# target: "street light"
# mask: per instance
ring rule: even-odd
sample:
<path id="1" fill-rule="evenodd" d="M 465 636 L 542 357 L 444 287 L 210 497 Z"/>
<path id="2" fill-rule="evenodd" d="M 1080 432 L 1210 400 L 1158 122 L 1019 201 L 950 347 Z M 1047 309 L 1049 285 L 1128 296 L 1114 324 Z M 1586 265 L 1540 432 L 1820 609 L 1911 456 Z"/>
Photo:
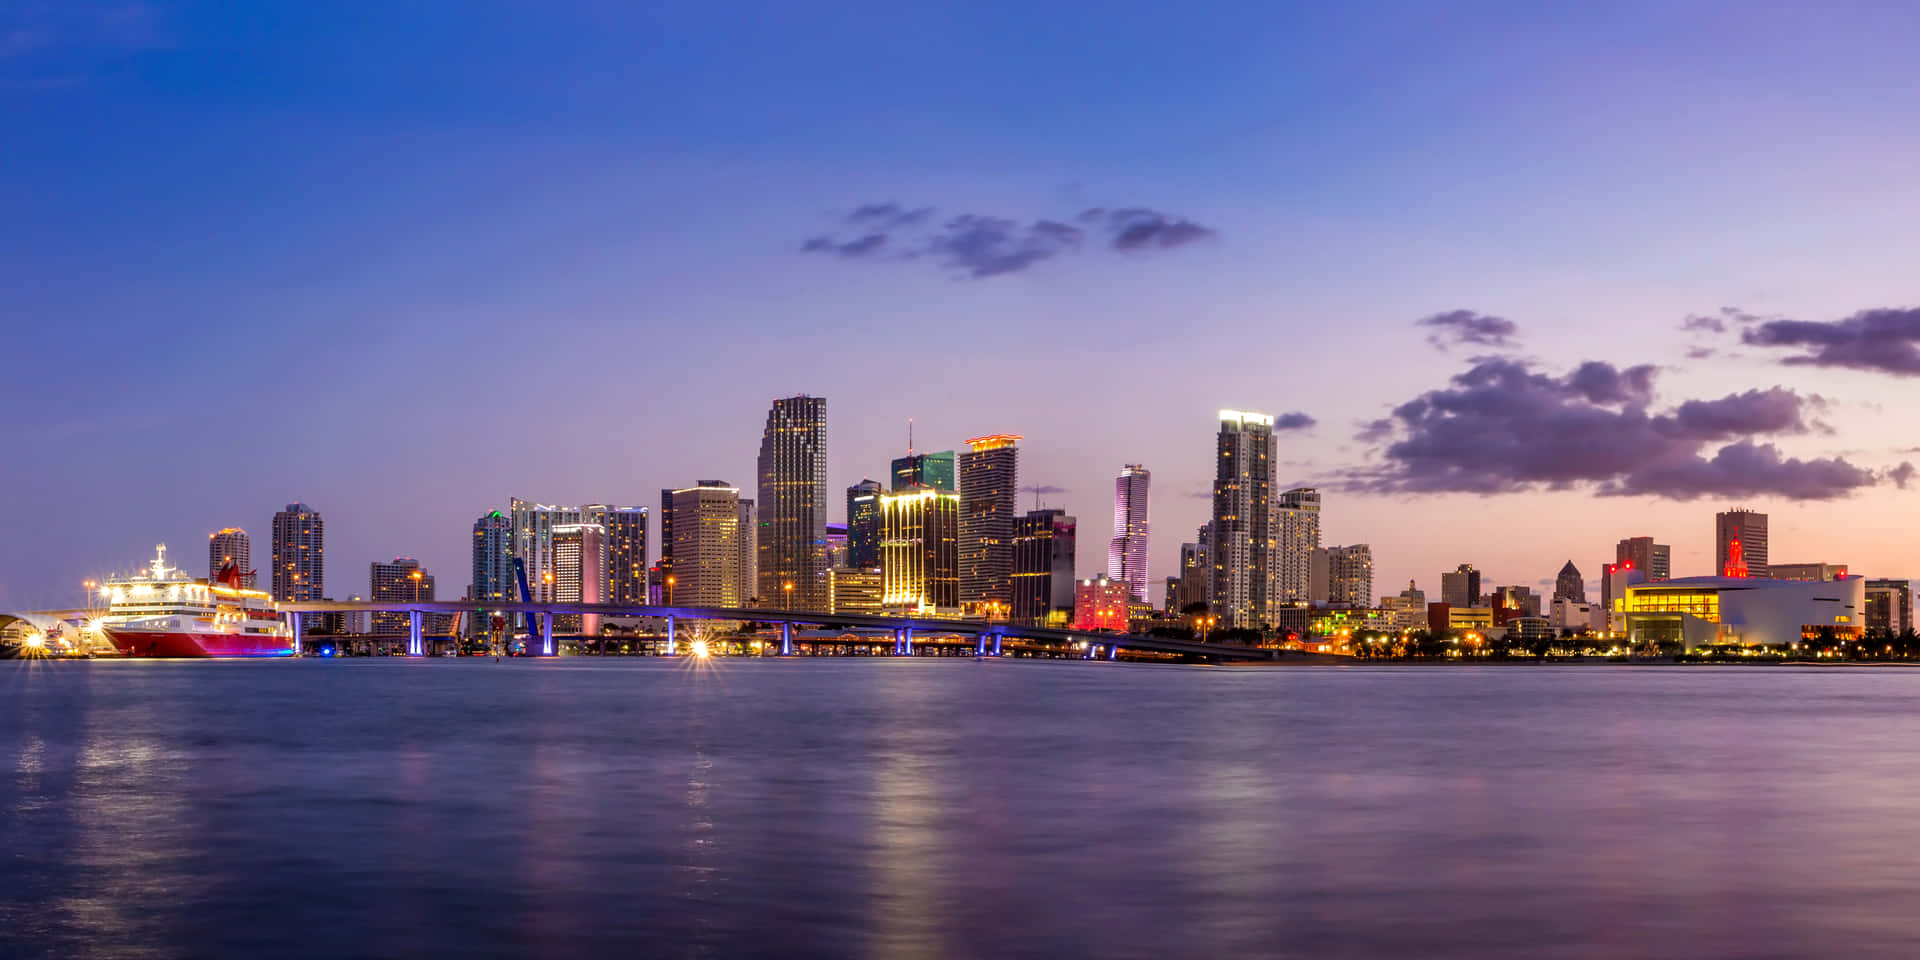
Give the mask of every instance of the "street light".
<path id="1" fill-rule="evenodd" d="M 790 581 L 783 583 L 783 591 L 785 599 L 785 608 L 789 613 L 791 609 L 791 593 L 794 588 L 794 584 Z"/>
<path id="2" fill-rule="evenodd" d="M 667 605 L 673 606 L 673 590 L 676 580 L 674 576 L 670 575 L 666 577 L 665 583 L 667 590 Z"/>
<path id="3" fill-rule="evenodd" d="M 83 608 L 89 606 L 92 601 L 92 589 L 97 585 L 95 580 L 83 580 Z"/>

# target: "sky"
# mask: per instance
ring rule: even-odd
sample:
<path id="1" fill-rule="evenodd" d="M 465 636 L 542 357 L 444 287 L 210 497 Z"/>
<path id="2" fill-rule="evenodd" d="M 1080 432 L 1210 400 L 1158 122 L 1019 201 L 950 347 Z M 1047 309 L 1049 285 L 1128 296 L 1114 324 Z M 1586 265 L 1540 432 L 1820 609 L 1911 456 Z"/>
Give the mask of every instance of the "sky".
<path id="1" fill-rule="evenodd" d="M 658 490 L 712 478 L 749 487 L 770 400 L 800 392 L 828 398 L 830 490 L 875 475 L 908 445 L 945 450 L 983 433 L 1022 433 L 1024 501 L 1066 507 L 1079 518 L 1081 574 L 1104 569 L 1114 476 L 1129 462 L 1152 470 L 1152 575 L 1166 576 L 1206 515 L 1219 409 L 1295 414 L 1278 440 L 1277 486 L 1320 486 L 1325 544 L 1370 543 L 1380 595 L 1471 561 L 1491 584 L 1547 584 L 1568 558 L 1594 583 L 1618 538 L 1647 534 L 1672 545 L 1675 575 L 1710 573 L 1713 512 L 1740 504 L 1771 514 L 1774 561 L 1839 561 L 1872 576 L 1912 576 L 1915 443 L 1904 416 L 1920 366 L 1915 260 L 1920 247 L 1918 7 L 1895 4 L 1698 3 L 1166 4 L 446 2 L 257 4 L 19 0 L 0 7 L 0 445 L 11 454 L 0 472 L 0 610 L 72 605 L 84 579 L 135 569 L 161 540 L 194 559 L 211 530 L 245 527 L 264 573 L 271 514 L 298 499 L 327 519 L 329 595 L 365 592 L 368 562 L 413 555 L 456 597 L 469 580 L 471 521 L 508 500 L 658 504 Z"/>

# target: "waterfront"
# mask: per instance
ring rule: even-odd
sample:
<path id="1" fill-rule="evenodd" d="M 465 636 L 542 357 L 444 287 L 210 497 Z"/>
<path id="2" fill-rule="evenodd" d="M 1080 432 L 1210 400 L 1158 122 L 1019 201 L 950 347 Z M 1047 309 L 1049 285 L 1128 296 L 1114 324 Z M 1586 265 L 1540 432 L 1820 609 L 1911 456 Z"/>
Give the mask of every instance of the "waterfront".
<path id="1" fill-rule="evenodd" d="M 1203 668 L 936 659 L 683 661 L 588 659 L 6 663 L 0 820 L 8 840 L 0 954 L 36 956 L 300 955 L 1029 956 L 1911 956 L 1920 952 L 1920 924 L 1904 902 L 1920 878 L 1906 827 L 1920 811 L 1919 675 L 1902 669 L 1494 667 Z"/>

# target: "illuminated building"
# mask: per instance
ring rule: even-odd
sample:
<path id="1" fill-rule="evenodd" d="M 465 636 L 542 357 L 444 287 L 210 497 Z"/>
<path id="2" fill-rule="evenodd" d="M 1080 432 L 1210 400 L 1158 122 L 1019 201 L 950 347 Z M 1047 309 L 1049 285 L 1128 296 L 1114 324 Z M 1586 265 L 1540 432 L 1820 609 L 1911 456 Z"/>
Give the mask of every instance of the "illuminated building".
<path id="1" fill-rule="evenodd" d="M 849 555 L 849 532 L 847 523 L 829 522 L 826 526 L 826 544 L 829 563 L 829 567 L 837 566 L 844 567 L 848 565 Z"/>
<path id="2" fill-rule="evenodd" d="M 1222 410 L 1216 448 L 1216 474 L 1212 492 L 1210 604 L 1222 628 L 1258 628 L 1270 614 L 1268 603 L 1272 572 L 1271 490 L 1274 464 L 1273 416 L 1258 413 Z"/>
<path id="3" fill-rule="evenodd" d="M 1582 603 L 1586 603 L 1584 581 L 1579 571 L 1572 561 L 1568 560 L 1559 573 L 1556 579 L 1553 599 L 1567 599 Z"/>
<path id="4" fill-rule="evenodd" d="M 1865 582 L 1866 628 L 1871 632 L 1881 635 L 1901 635 L 1912 628 L 1911 599 L 1911 582 L 1903 579 L 1870 579 Z"/>
<path id="5" fill-rule="evenodd" d="M 406 602 L 430 602 L 434 600 L 434 578 L 424 570 L 416 559 L 400 557 L 389 563 L 374 562 L 370 564 L 370 596 L 373 602 L 399 603 Z M 402 612 L 377 612 L 371 613 L 371 633 L 385 635 L 406 634 L 409 629 L 409 615 Z"/>
<path id="6" fill-rule="evenodd" d="M 826 398 L 801 395 L 774 400 L 766 418 L 758 459 L 758 523 L 755 528 L 757 597 L 762 605 L 800 610 L 826 610 L 826 572 L 829 565 L 826 526 L 829 507 L 827 477 Z"/>
<path id="7" fill-rule="evenodd" d="M 1365 608 L 1372 603 L 1372 585 L 1373 564 L 1369 544 L 1318 548 L 1311 553 L 1310 597 L 1314 605 Z"/>
<path id="8" fill-rule="evenodd" d="M 1304 601 L 1324 603 L 1324 599 L 1316 600 L 1312 589 L 1313 553 L 1321 547 L 1321 495 L 1316 488 L 1294 488 L 1281 493 L 1273 510 L 1275 582 L 1275 598 L 1281 601 Z"/>
<path id="9" fill-rule="evenodd" d="M 737 502 L 737 518 L 740 588 L 743 605 L 761 601 L 770 604 L 783 604 L 791 601 L 784 590 L 776 590 L 783 596 L 762 598 L 756 592 L 759 584 L 757 539 L 760 530 L 756 502 L 749 498 L 740 498 Z"/>
<path id="10" fill-rule="evenodd" d="M 552 529 L 553 571 L 553 601 L 566 603 L 605 603 L 609 549 L 607 530 L 598 523 L 559 524 Z M 599 615 L 564 614 L 556 617 L 555 630 L 565 633 L 598 634 Z"/>
<path id="11" fill-rule="evenodd" d="M 296 501 L 274 515 L 272 532 L 273 540 L 272 595 L 274 600 L 302 602 L 320 601 L 324 596 L 324 522 L 321 516 L 309 506 Z"/>
<path id="12" fill-rule="evenodd" d="M 1149 502 L 1150 472 L 1138 464 L 1126 464 L 1115 482 L 1113 533 L 1109 544 L 1107 572 L 1110 578 L 1126 583 L 1130 596 L 1137 601 L 1145 601 L 1147 597 L 1150 525 L 1149 518 Z"/>
<path id="13" fill-rule="evenodd" d="M 498 604 L 519 601 L 513 566 L 511 548 L 512 526 L 511 519 L 497 509 L 475 520 L 473 527 L 472 562 L 472 596 L 481 604 Z"/>
<path id="14" fill-rule="evenodd" d="M 661 493 L 661 504 L 659 512 L 660 529 L 659 556 L 654 565 L 654 570 L 650 572 L 650 589 L 656 580 L 664 591 L 667 580 L 672 574 L 674 537 L 672 532 L 673 490 L 663 489 Z"/>
<path id="15" fill-rule="evenodd" d="M 1772 579 L 1789 580 L 1832 580 L 1847 576 L 1847 564 L 1817 563 L 1782 563 L 1769 565 L 1769 574 Z"/>
<path id="16" fill-rule="evenodd" d="M 879 561 L 880 526 L 879 499 L 884 492 L 883 484 L 863 477 L 863 480 L 847 488 L 847 566 L 858 568 L 878 566 Z"/>
<path id="17" fill-rule="evenodd" d="M 1715 553 L 1715 573 L 1724 576 L 1747 576 L 1759 578 L 1772 577 L 1768 561 L 1768 515 L 1741 508 L 1716 514 Z M 1744 563 L 1744 573 L 1729 574 L 1729 566 L 1732 561 L 1733 545 L 1738 542 L 1739 554 Z"/>
<path id="18" fill-rule="evenodd" d="M 1056 614 L 1063 616 L 1070 612 L 1073 606 L 1077 520 L 1059 508 L 1044 508 L 1031 511 L 1016 520 L 1013 541 L 1012 604 L 1010 615 L 1016 623 L 1043 624 Z"/>
<path id="19" fill-rule="evenodd" d="M 837 566 L 830 569 L 828 575 L 828 590 L 829 612 L 836 614 L 868 614 L 877 615 L 883 613 L 884 575 L 879 567 L 861 568 Z"/>
<path id="20" fill-rule="evenodd" d="M 1128 626 L 1128 588 L 1126 584 L 1102 574 L 1090 579 L 1078 581 L 1074 590 L 1072 630 L 1107 630 L 1126 633 Z"/>
<path id="21" fill-rule="evenodd" d="M 1462 563 L 1453 571 L 1441 574 L 1441 601 L 1451 606 L 1470 607 L 1478 605 L 1480 597 L 1480 573 L 1470 564 Z"/>
<path id="22" fill-rule="evenodd" d="M 512 545 L 513 555 L 522 562 L 532 598 L 538 602 L 555 600 L 553 586 L 556 578 L 553 553 L 553 529 L 558 526 L 582 523 L 585 515 L 580 507 L 539 504 L 510 497 L 509 514 L 513 528 Z"/>
<path id="23" fill-rule="evenodd" d="M 719 481 L 704 480 L 691 487 L 671 491 L 665 524 L 672 534 L 672 603 L 677 606 L 740 608 L 747 604 L 749 587 L 746 577 L 751 529 L 743 529 L 743 507 L 738 488 Z"/>
<path id="24" fill-rule="evenodd" d="M 1541 616 L 1540 601 L 1542 597 L 1533 593 L 1530 587 L 1516 585 L 1497 587 L 1491 593 L 1492 601 L 1491 606 L 1496 610 L 1496 624 L 1500 625 L 1517 616 Z"/>
<path id="25" fill-rule="evenodd" d="M 884 574 L 883 603 L 887 609 L 912 613 L 955 612 L 960 602 L 958 555 L 960 497 L 956 494 L 925 486 L 891 493 L 881 496 L 881 566 Z"/>
<path id="26" fill-rule="evenodd" d="M 603 602 L 626 604 L 643 604 L 647 602 L 648 544 L 649 508 L 641 506 L 618 506 L 603 504 L 591 504 L 583 508 L 583 522 L 600 525 L 605 533 L 606 556 L 604 589 L 600 593 Z"/>
<path id="27" fill-rule="evenodd" d="M 1414 581 L 1410 580 L 1407 589 L 1393 597 L 1383 598 L 1381 606 L 1393 612 L 1392 628 L 1396 630 L 1423 630 L 1427 628 L 1428 605 L 1424 592 L 1418 589 Z"/>
<path id="28" fill-rule="evenodd" d="M 974 438 L 967 441 L 969 448 L 959 459 L 960 511 L 959 555 L 960 575 L 960 601 L 964 607 L 992 604 L 1005 608 L 1011 605 L 1012 539 L 1018 491 L 1018 435 L 1002 434 Z"/>
<path id="29" fill-rule="evenodd" d="M 1447 623 L 1450 630 L 1484 635 L 1495 626 L 1494 610 L 1490 607 L 1473 606 L 1469 607 L 1461 607 L 1448 605 Z"/>
<path id="30" fill-rule="evenodd" d="M 923 486 L 950 493 L 957 493 L 959 489 L 957 485 L 956 455 L 952 450 L 934 453 L 909 453 L 906 457 L 893 460 L 891 466 L 894 490 L 900 490 Z"/>
<path id="31" fill-rule="evenodd" d="M 1198 540 L 1181 544 L 1180 573 L 1169 602 L 1168 615 L 1180 613 L 1196 603 L 1205 604 L 1209 599 L 1207 580 L 1210 564 L 1208 557 L 1208 525 L 1202 525 L 1198 532 Z"/>
<path id="32" fill-rule="evenodd" d="M 1617 544 L 1614 563 L 1625 565 L 1642 573 L 1647 582 L 1666 580 L 1670 575 L 1670 545 L 1655 543 L 1651 536 L 1640 536 L 1620 540 Z M 1612 611 L 1619 596 L 1611 592 L 1611 582 L 1602 579 L 1602 607 Z"/>
<path id="33" fill-rule="evenodd" d="M 1623 611 L 1629 642 L 1637 646 L 1650 643 L 1680 644 L 1689 649 L 1705 645 L 1787 646 L 1829 632 L 1840 640 L 1857 640 L 1865 634 L 1866 619 L 1865 579 L 1854 575 L 1835 580 L 1792 581 L 1750 577 L 1694 577 L 1625 586 Z"/>
<path id="34" fill-rule="evenodd" d="M 223 566 L 230 562 L 234 564 L 241 576 L 241 586 L 246 589 L 254 589 L 256 577 L 250 562 L 250 539 L 244 530 L 230 527 L 211 534 L 209 542 L 209 580 L 217 578 Z"/>
<path id="35" fill-rule="evenodd" d="M 1596 609 L 1594 605 L 1587 602 L 1566 597 L 1555 597 L 1552 602 L 1548 618 L 1551 625 L 1557 629 L 1584 632 L 1594 629 Z"/>

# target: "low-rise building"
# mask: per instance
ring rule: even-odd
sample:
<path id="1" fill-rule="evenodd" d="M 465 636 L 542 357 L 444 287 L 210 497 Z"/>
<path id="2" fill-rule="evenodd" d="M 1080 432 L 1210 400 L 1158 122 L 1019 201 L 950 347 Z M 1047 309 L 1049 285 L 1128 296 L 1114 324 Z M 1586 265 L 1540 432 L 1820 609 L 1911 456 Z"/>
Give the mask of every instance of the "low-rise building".
<path id="1" fill-rule="evenodd" d="M 829 612 L 836 614 L 865 614 L 878 615 L 883 612 L 884 574 L 879 567 L 859 568 L 836 566 L 829 569 L 827 581 Z"/>
<path id="2" fill-rule="evenodd" d="M 1092 578 L 1078 581 L 1075 587 L 1072 628 L 1078 630 L 1108 630 L 1124 632 L 1128 629 L 1130 595 L 1125 581 L 1115 581 L 1103 573 Z"/>
<path id="3" fill-rule="evenodd" d="M 1827 633 L 1841 640 L 1856 640 L 1864 636 L 1867 610 L 1864 578 L 1849 576 L 1836 580 L 1783 580 L 1771 578 L 1696 577 L 1627 586 L 1622 602 L 1625 627 L 1630 644 L 1678 643 L 1689 649 L 1705 645 L 1784 646 Z"/>

